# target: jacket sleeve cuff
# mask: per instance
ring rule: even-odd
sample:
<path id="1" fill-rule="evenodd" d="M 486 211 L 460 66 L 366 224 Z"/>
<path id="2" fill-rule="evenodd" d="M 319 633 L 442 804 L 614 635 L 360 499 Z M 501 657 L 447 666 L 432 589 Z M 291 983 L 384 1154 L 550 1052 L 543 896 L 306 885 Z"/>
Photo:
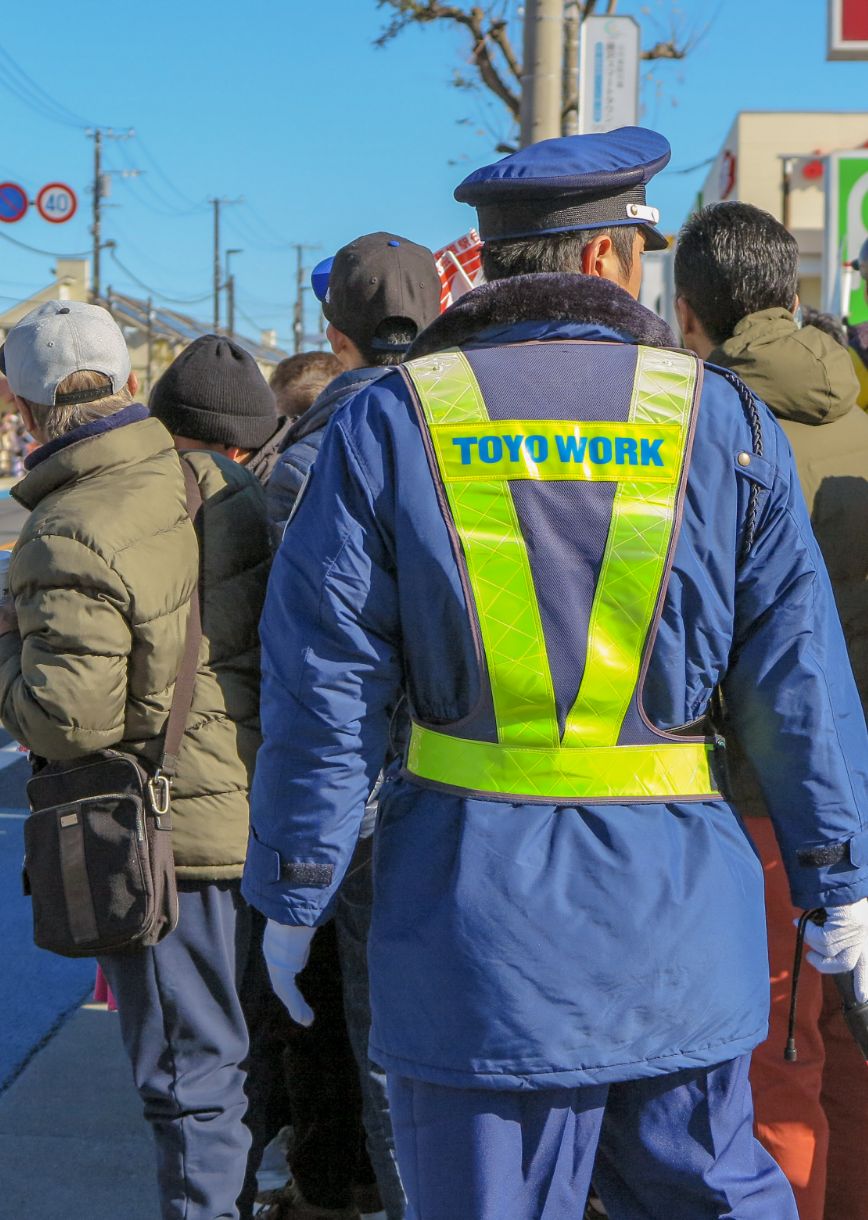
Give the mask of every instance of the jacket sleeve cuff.
<path id="1" fill-rule="evenodd" d="M 261 842 L 251 830 L 249 837 L 247 857 L 242 880 L 242 893 L 246 900 L 269 918 L 285 924 L 313 926 L 329 919 L 328 906 L 333 896 L 334 866 L 324 862 L 305 860 L 284 862 L 276 850 Z"/>
<path id="2" fill-rule="evenodd" d="M 803 846 L 796 853 L 796 867 L 790 870 L 793 904 L 804 909 L 820 906 L 844 905 L 855 902 L 868 895 L 868 829 L 864 829 L 848 839 L 837 842 Z"/>

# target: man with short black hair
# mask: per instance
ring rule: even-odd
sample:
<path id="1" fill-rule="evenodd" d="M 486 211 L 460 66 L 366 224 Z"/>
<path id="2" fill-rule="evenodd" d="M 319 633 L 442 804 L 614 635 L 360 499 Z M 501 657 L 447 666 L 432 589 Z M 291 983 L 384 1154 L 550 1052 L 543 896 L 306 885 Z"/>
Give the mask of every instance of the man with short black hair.
<path id="1" fill-rule="evenodd" d="M 732 202 L 710 205 L 689 218 L 679 236 L 675 259 L 676 307 L 686 345 L 712 364 L 733 371 L 770 407 L 792 447 L 800 482 L 811 513 L 811 523 L 827 565 L 864 710 L 868 711 L 868 419 L 857 404 L 858 385 L 843 337 L 797 321 L 799 252 L 795 239 L 774 217 L 749 204 Z M 799 1055 L 796 1063 L 783 1060 L 789 1012 L 789 978 L 792 965 L 795 911 L 762 787 L 732 725 L 727 732 L 734 803 L 744 815 L 763 862 L 772 985 L 770 1036 L 754 1053 L 751 1072 L 759 1137 L 787 1174 L 795 1193 L 801 1220 L 845 1216 L 850 1220 L 868 1220 L 868 1111 L 861 1058 L 842 1019 L 840 998 L 832 980 L 814 972 L 803 972 L 796 1030 Z M 752 734 L 766 734 L 767 726 L 755 725 Z"/>

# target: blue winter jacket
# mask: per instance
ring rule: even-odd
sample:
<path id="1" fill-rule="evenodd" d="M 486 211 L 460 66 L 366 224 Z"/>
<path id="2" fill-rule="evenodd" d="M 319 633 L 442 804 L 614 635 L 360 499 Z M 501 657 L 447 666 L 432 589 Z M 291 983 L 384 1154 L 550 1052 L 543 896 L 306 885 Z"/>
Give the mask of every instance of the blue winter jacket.
<path id="1" fill-rule="evenodd" d="M 384 784 L 375 844 L 375 902 L 370 944 L 373 1058 L 394 1073 L 464 1087 L 537 1088 L 617 1081 L 717 1063 L 749 1051 L 766 1036 L 769 988 L 760 862 L 738 816 L 726 801 L 556 807 L 463 797 L 425 786 L 395 770 Z M 314 925 L 324 919 L 350 858 L 367 796 L 386 750 L 389 710 L 403 687 L 420 721 L 453 724 L 475 705 L 481 682 L 462 585 L 406 383 L 392 373 L 355 395 L 333 418 L 312 475 L 274 564 L 263 625 L 263 738 L 252 796 L 252 834 L 243 886 L 246 897 L 272 919 Z M 645 708 L 655 724 L 667 730 L 702 718 L 719 686 L 764 789 L 798 906 L 842 904 L 868 895 L 868 739 L 826 573 L 813 537 L 787 442 L 769 413 L 730 374 L 706 369 L 680 534 L 644 691 Z M 616 287 L 587 277 L 533 276 L 488 285 L 467 295 L 420 338 L 419 353 L 451 346 L 502 348 L 496 359 L 509 362 L 509 343 L 579 339 L 665 344 L 668 330 Z M 581 380 L 588 348 L 559 346 Z M 736 455 L 760 451 L 745 467 Z"/>
<path id="2" fill-rule="evenodd" d="M 341 402 L 359 389 L 382 376 L 382 369 L 364 368 L 344 372 L 334 379 L 317 397 L 311 405 L 293 424 L 287 434 L 283 450 L 270 474 L 267 486 L 267 508 L 276 544 L 280 540 L 288 518 L 309 471 L 318 454 L 328 422 Z"/>

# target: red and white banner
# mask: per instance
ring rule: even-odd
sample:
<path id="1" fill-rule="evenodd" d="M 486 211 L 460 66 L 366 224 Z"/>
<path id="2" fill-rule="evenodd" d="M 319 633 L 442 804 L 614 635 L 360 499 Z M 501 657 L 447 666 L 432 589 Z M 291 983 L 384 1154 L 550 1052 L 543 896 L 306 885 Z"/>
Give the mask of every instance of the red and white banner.
<path id="1" fill-rule="evenodd" d="M 481 266 L 482 242 L 476 230 L 472 229 L 468 233 L 441 249 L 435 252 L 435 259 L 442 286 L 441 297 L 441 312 L 472 288 L 483 281 Z"/>
<path id="2" fill-rule="evenodd" d="M 828 59 L 868 59 L 868 0 L 829 0 L 829 40 Z"/>

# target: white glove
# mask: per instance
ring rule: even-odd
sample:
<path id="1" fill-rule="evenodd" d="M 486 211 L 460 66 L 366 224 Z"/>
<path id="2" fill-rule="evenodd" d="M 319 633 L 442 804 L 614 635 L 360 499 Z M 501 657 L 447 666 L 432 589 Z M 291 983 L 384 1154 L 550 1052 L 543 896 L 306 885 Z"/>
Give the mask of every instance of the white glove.
<path id="1" fill-rule="evenodd" d="M 263 952 L 274 992 L 287 1009 L 291 1018 L 300 1025 L 309 1026 L 313 1023 L 314 1014 L 299 990 L 295 979 L 303 969 L 309 957 L 310 947 L 316 928 L 303 926 L 287 925 L 268 919 L 263 939 Z"/>
<path id="2" fill-rule="evenodd" d="M 853 904 L 827 907 L 825 925 L 819 926 L 809 921 L 806 926 L 805 938 L 811 949 L 807 956 L 808 961 L 821 973 L 832 974 L 853 972 L 854 989 L 858 1003 L 868 1002 L 868 899 L 862 899 Z"/>

